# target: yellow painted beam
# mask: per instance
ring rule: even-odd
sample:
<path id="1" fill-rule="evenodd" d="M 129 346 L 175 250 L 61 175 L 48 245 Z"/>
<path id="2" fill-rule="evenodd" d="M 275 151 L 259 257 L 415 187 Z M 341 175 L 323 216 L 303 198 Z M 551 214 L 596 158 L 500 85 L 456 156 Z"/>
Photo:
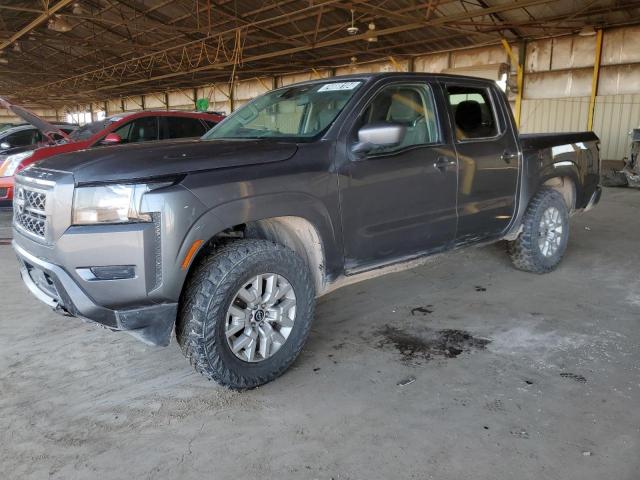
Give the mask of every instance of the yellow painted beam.
<path id="1" fill-rule="evenodd" d="M 598 87 L 600 72 L 601 55 L 602 51 L 603 37 L 603 33 L 602 29 L 598 29 L 596 37 L 596 41 L 594 65 L 592 77 L 592 82 L 588 118 L 587 131 L 593 131 L 593 125 L 595 106 L 596 99 L 598 91 Z"/>
<path id="2" fill-rule="evenodd" d="M 517 75 L 516 79 L 517 83 L 517 93 L 515 103 L 514 116 L 517 128 L 521 127 L 520 126 L 523 93 L 524 89 L 524 59 L 517 58 L 508 41 L 504 37 L 501 41 L 506 52 L 510 59 L 512 65 L 516 65 L 517 70 Z"/>
<path id="3" fill-rule="evenodd" d="M 8 39 L 6 41 L 0 42 L 0 50 L 2 50 L 47 20 L 58 11 L 72 2 L 74 0 L 60 0 L 60 1 L 42 13 L 35 19 L 27 25 L 14 34 Z"/>

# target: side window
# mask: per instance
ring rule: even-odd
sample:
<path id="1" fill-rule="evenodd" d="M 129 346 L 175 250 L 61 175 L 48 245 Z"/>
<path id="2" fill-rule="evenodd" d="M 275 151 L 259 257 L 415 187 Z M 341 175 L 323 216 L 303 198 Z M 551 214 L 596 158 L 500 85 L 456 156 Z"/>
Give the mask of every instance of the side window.
<path id="1" fill-rule="evenodd" d="M 128 143 L 130 135 L 133 122 L 129 122 L 124 125 L 118 128 L 112 132 L 112 133 L 116 134 L 121 137 L 122 141 L 122 143 Z"/>
<path id="2" fill-rule="evenodd" d="M 181 117 L 160 117 L 160 119 L 163 124 L 163 133 L 162 138 L 165 139 L 185 138 L 194 137 L 201 137 L 207 130 L 200 120 L 195 118 Z"/>
<path id="3" fill-rule="evenodd" d="M 377 93 L 358 121 L 353 137 L 357 137 L 357 130 L 364 125 L 382 122 L 400 124 L 406 126 L 406 131 L 403 141 L 398 145 L 376 149 L 371 153 L 387 153 L 403 149 L 410 146 L 434 144 L 439 142 L 439 133 L 433 96 L 429 87 L 425 84 L 409 84 L 407 85 L 390 85 Z"/>
<path id="4" fill-rule="evenodd" d="M 142 142 L 158 140 L 158 119 L 154 115 L 149 117 L 145 117 L 139 118 L 133 121 L 129 138 L 129 142 L 135 143 L 136 142 Z"/>
<path id="5" fill-rule="evenodd" d="M 457 140 L 463 140 L 496 137 L 499 133 L 499 129 L 489 91 L 488 89 L 484 88 L 461 86 L 453 86 L 449 85 L 446 88 L 449 105 L 454 118 L 456 129 L 455 127 Z"/>
<path id="6" fill-rule="evenodd" d="M 9 135 L 5 138 L 4 142 L 8 143 L 11 147 L 26 146 L 35 143 L 35 139 L 34 135 L 38 131 L 34 129 L 25 129 L 27 130 L 22 130 Z"/>

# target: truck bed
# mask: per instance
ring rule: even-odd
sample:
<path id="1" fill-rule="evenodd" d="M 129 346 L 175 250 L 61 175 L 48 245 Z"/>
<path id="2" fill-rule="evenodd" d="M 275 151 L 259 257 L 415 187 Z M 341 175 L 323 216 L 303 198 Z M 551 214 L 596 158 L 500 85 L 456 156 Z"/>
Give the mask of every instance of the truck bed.
<path id="1" fill-rule="evenodd" d="M 594 132 L 579 132 L 547 133 L 519 134 L 523 154 L 525 183 L 529 183 L 536 179 L 542 184 L 548 179 L 556 177 L 568 178 L 572 181 L 575 189 L 575 209 L 585 208 L 599 189 L 600 174 L 599 139 Z M 531 184 L 529 188 L 534 192 L 537 185 Z"/>

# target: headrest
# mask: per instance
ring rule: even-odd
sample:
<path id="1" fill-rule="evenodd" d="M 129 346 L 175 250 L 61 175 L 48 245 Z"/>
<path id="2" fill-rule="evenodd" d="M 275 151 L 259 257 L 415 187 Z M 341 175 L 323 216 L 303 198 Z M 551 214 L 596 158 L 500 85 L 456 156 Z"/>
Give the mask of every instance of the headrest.
<path id="1" fill-rule="evenodd" d="M 424 117 L 424 109 L 420 95 L 414 90 L 407 90 L 409 89 L 397 92 L 393 94 L 393 101 L 389 110 L 388 116 L 389 121 L 401 123 L 412 123 L 416 120 Z"/>
<path id="2" fill-rule="evenodd" d="M 455 113 L 455 121 L 457 126 L 464 131 L 470 132 L 482 126 L 482 110 L 480 105 L 477 101 L 471 100 L 468 100 L 458 103 Z"/>

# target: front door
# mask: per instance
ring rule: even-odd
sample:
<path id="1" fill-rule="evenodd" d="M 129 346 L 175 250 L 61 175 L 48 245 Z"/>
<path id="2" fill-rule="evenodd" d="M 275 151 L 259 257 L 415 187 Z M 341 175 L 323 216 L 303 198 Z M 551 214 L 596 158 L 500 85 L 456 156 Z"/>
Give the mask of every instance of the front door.
<path id="1" fill-rule="evenodd" d="M 345 269 L 348 274 L 424 253 L 447 248 L 454 240 L 456 228 L 457 159 L 454 150 L 443 134 L 437 112 L 434 90 L 428 83 L 392 83 L 378 90 L 359 116 L 349 133 L 347 144 L 349 149 L 356 141 L 359 128 L 368 124 L 384 122 L 405 125 L 406 132 L 402 143 L 391 147 L 377 148 L 360 157 L 353 157 L 340 167 L 339 176 L 344 243 Z"/>
<path id="2" fill-rule="evenodd" d="M 460 244 L 498 236 L 507 228 L 514 214 L 520 158 L 518 154 L 518 146 L 509 114 L 503 107 L 506 103 L 495 97 L 500 94 L 495 90 L 482 85 L 446 84 L 445 90 L 455 137 L 455 146 L 458 154 L 459 168 L 458 212 L 458 232 L 455 241 Z"/>

